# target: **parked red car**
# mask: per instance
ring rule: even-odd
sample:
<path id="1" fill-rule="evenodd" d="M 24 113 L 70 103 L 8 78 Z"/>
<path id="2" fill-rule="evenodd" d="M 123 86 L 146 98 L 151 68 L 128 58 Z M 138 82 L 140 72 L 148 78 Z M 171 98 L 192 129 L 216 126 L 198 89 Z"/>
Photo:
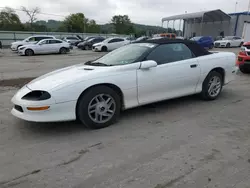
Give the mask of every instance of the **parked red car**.
<path id="1" fill-rule="evenodd" d="M 242 45 L 241 50 L 238 55 L 238 57 L 236 63 L 236 64 L 239 68 L 242 73 L 250 73 L 250 42 L 246 42 Z"/>

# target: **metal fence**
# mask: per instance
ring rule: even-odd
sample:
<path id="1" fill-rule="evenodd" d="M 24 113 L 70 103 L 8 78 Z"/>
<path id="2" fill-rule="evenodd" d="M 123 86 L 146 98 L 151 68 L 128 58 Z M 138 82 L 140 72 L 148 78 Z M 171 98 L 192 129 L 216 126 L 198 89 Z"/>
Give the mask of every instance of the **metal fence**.
<path id="1" fill-rule="evenodd" d="M 127 35 L 108 34 L 89 33 L 75 33 L 57 32 L 35 32 L 27 31 L 29 32 L 15 31 L 0 31 L 0 41 L 1 41 L 3 46 L 10 46 L 12 42 L 23 40 L 28 37 L 34 35 L 52 35 L 60 39 L 64 37 L 70 36 L 74 36 L 78 35 L 84 38 L 88 36 L 101 36 L 106 38 L 111 37 L 115 37 L 113 36 L 120 37 L 127 37 Z"/>

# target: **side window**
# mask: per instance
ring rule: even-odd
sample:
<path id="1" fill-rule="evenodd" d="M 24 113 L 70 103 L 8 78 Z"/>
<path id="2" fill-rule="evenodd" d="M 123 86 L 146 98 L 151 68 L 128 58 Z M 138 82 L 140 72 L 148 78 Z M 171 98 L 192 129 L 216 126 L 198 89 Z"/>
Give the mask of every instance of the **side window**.
<path id="1" fill-rule="evenodd" d="M 170 63 L 172 62 L 184 60 L 188 59 L 193 58 L 193 55 L 191 51 L 185 44 L 179 43 L 175 43 L 173 44 L 164 44 L 157 47 L 150 53 L 146 59 L 148 60 L 152 60 L 156 61 L 159 65 L 162 64 Z"/>
<path id="2" fill-rule="evenodd" d="M 47 40 L 42 41 L 40 43 L 41 45 L 48 44 L 50 42 Z"/>
<path id="3" fill-rule="evenodd" d="M 56 40 L 48 40 L 49 42 L 49 44 L 53 44 L 57 43 Z"/>
<path id="4" fill-rule="evenodd" d="M 173 34 L 172 33 L 171 38 L 175 38 L 175 35 Z"/>
<path id="5" fill-rule="evenodd" d="M 56 42 L 54 43 L 62 43 L 62 41 L 56 40 L 55 39 Z"/>
<path id="6" fill-rule="evenodd" d="M 35 38 L 36 37 L 30 37 L 28 40 L 29 42 L 36 41 Z"/>
<path id="7" fill-rule="evenodd" d="M 117 39 L 113 39 L 108 42 L 108 43 L 112 43 L 117 42 Z"/>
<path id="8" fill-rule="evenodd" d="M 117 42 L 121 42 L 125 40 L 123 39 L 117 39 L 116 43 Z"/>

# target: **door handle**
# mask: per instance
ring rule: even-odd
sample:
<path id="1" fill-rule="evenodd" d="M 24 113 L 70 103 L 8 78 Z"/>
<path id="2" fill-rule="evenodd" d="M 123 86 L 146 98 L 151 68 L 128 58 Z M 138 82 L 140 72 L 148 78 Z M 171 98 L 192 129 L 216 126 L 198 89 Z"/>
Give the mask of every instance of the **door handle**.
<path id="1" fill-rule="evenodd" d="M 195 64 L 190 65 L 191 68 L 195 68 L 199 65 Z"/>

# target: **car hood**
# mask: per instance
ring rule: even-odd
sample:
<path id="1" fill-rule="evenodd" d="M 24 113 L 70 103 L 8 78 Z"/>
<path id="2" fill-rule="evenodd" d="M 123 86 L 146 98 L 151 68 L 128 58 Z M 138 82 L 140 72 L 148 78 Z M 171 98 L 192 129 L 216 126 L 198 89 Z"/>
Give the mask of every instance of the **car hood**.
<path id="1" fill-rule="evenodd" d="M 84 45 L 88 43 L 85 41 L 81 42 L 77 45 Z"/>
<path id="2" fill-rule="evenodd" d="M 18 41 L 10 43 L 13 45 L 17 45 L 25 43 L 24 41 Z"/>
<path id="3" fill-rule="evenodd" d="M 103 42 L 98 42 L 100 43 L 96 43 L 92 46 L 98 46 L 104 44 Z"/>
<path id="4" fill-rule="evenodd" d="M 223 42 L 226 43 L 232 41 L 230 40 L 218 40 L 214 42 L 223 43 Z"/>
<path id="5" fill-rule="evenodd" d="M 25 44 L 20 47 L 32 47 L 37 45 L 35 44 Z"/>
<path id="6" fill-rule="evenodd" d="M 97 74 L 104 71 L 107 71 L 108 67 L 98 66 L 92 66 L 81 64 L 78 65 L 76 65 L 59 69 L 41 76 L 33 80 L 27 84 L 27 87 L 32 90 L 42 90 L 49 91 L 56 88 L 60 86 L 65 86 L 73 84 L 77 82 L 84 81 L 91 79 L 97 78 L 101 74 Z"/>

